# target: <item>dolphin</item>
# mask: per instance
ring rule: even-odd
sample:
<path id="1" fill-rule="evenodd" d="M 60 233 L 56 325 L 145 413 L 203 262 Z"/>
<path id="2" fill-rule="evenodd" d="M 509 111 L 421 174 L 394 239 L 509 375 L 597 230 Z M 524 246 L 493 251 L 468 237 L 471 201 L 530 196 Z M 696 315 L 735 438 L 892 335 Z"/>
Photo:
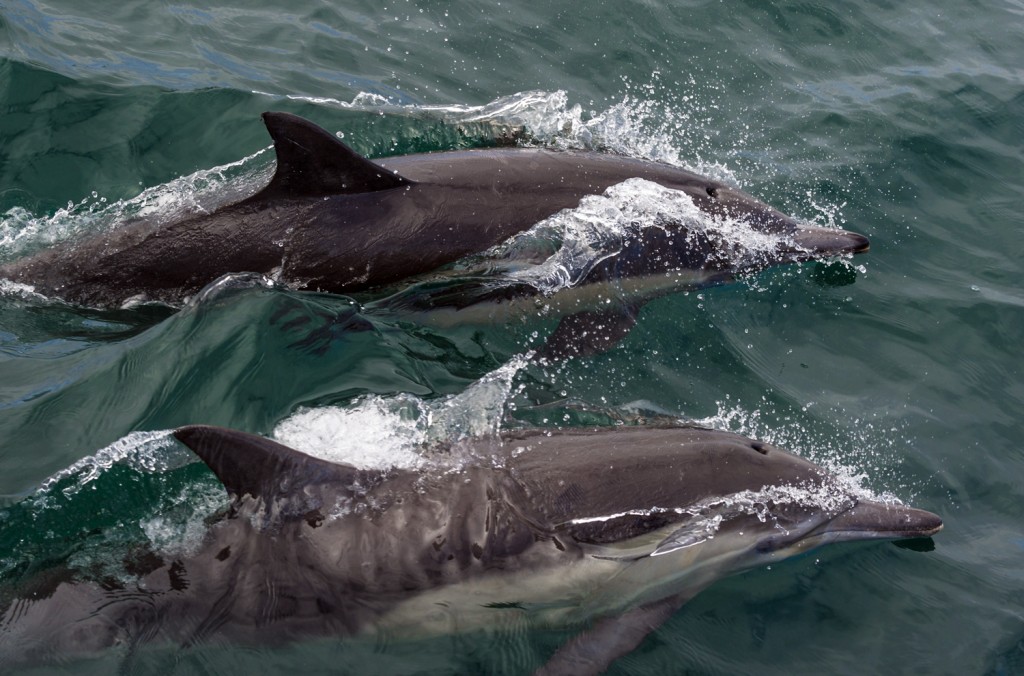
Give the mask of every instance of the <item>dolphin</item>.
<path id="1" fill-rule="evenodd" d="M 712 217 L 736 219 L 757 232 L 780 236 L 779 247 L 759 266 L 866 251 L 868 239 L 849 231 L 804 225 L 734 187 L 667 164 L 601 153 L 523 148 L 501 148 L 428 153 L 369 160 L 314 123 L 286 112 L 266 112 L 262 116 L 274 144 L 278 163 L 272 181 L 256 194 L 213 211 L 163 225 L 140 219 L 0 265 L 0 277 L 33 287 L 36 292 L 86 306 L 116 307 L 130 301 L 145 300 L 179 304 L 225 273 L 259 273 L 296 288 L 346 294 L 375 290 L 438 269 L 499 244 L 539 222 L 633 177 L 688 194 L 700 211 Z M 630 243 L 613 270 L 606 265 L 594 272 L 595 279 L 695 268 L 715 268 L 717 257 L 710 243 L 672 234 L 680 224 L 667 223 Z"/>
<path id="2" fill-rule="evenodd" d="M 60 659 L 118 648 L 131 654 L 145 643 L 187 647 L 208 642 L 271 645 L 318 637 L 423 637 L 479 628 L 574 627 L 581 631 L 540 667 L 540 673 L 598 673 L 627 652 L 701 590 L 726 575 L 785 559 L 831 542 L 930 537 L 943 527 L 938 515 L 903 505 L 862 499 L 823 468 L 772 445 L 727 432 L 689 426 L 666 426 L 516 431 L 451 445 L 445 470 L 364 469 L 311 456 L 255 434 L 208 426 L 187 426 L 173 435 L 197 454 L 225 486 L 232 503 L 192 555 L 163 559 L 153 552 L 120 579 L 98 583 L 55 575 L 10 602 L 0 617 L 0 659 Z"/>

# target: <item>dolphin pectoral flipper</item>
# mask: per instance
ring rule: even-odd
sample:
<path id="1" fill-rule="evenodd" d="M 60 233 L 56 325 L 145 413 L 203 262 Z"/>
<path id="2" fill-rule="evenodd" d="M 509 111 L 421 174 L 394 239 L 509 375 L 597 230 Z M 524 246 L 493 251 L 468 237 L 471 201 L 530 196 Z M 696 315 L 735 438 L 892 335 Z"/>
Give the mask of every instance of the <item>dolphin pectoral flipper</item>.
<path id="1" fill-rule="evenodd" d="M 283 112 L 265 112 L 263 119 L 273 140 L 277 157 L 277 170 L 270 184 L 251 199 L 253 200 L 326 196 L 337 194 L 353 194 L 383 190 L 412 185 L 413 182 L 363 157 L 327 131 L 303 118 Z"/>
<path id="2" fill-rule="evenodd" d="M 617 616 L 604 617 L 596 621 L 590 628 L 576 636 L 559 648 L 551 658 L 535 672 L 535 676 L 564 675 L 583 676 L 604 673 L 613 661 L 635 649 L 647 635 L 662 625 L 692 597 L 693 593 L 683 593 L 637 607 Z"/>
<path id="3" fill-rule="evenodd" d="M 555 330 L 537 352 L 537 356 L 554 360 L 560 360 L 572 357 L 585 357 L 603 353 L 615 347 L 625 338 L 636 323 L 642 303 L 637 303 L 606 310 L 584 311 L 568 315 L 562 318 Z"/>

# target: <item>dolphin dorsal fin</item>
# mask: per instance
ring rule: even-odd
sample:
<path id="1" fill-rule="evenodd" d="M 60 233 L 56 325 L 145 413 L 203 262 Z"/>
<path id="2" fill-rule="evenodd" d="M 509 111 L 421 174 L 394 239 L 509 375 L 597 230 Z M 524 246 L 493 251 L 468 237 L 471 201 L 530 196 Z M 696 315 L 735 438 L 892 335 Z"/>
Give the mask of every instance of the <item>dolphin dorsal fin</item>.
<path id="1" fill-rule="evenodd" d="M 346 486 L 359 482 L 372 482 L 372 473 L 344 464 L 319 459 L 260 436 L 220 427 L 193 425 L 175 430 L 174 436 L 197 454 L 215 474 L 233 498 L 238 499 L 247 494 L 267 502 L 287 499 L 302 492 L 306 486 L 336 482 Z"/>
<path id="2" fill-rule="evenodd" d="M 255 197 L 314 197 L 338 194 L 352 194 L 384 190 L 409 185 L 413 182 L 364 158 L 330 133 L 304 118 L 284 112 L 265 112 L 262 117 L 273 140 L 277 157 L 276 173 L 270 183 Z"/>

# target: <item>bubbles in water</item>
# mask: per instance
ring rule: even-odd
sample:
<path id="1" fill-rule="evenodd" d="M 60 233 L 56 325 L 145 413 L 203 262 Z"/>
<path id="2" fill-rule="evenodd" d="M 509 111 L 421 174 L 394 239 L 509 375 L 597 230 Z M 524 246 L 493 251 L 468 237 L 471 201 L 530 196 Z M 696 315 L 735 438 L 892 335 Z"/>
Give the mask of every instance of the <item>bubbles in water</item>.
<path id="1" fill-rule="evenodd" d="M 527 282 L 547 294 L 576 285 L 600 262 L 619 253 L 627 239 L 640 233 L 644 228 L 678 226 L 679 237 L 692 237 L 699 232 L 712 234 L 722 244 L 718 249 L 738 269 L 774 253 L 780 241 L 780 236 L 756 232 L 747 223 L 730 219 L 714 218 L 700 211 L 687 194 L 643 179 L 633 178 L 608 188 L 603 194 L 584 197 L 577 208 L 564 210 L 490 250 L 484 255 L 496 258 L 511 258 L 523 251 L 529 252 L 544 249 L 543 242 L 558 243 L 556 252 L 538 265 L 508 273 L 512 281 Z"/>
<path id="2" fill-rule="evenodd" d="M 438 458 L 425 456 L 423 450 L 431 445 L 453 443 L 466 438 L 497 435 L 509 398 L 513 393 L 515 375 L 527 365 L 530 355 L 521 355 L 483 377 L 461 393 L 430 402 L 410 394 L 365 397 L 352 406 L 301 410 L 284 420 L 275 428 L 273 436 L 280 442 L 314 456 L 363 468 L 380 468 L 397 467 L 420 469 L 437 463 Z"/>
<path id="3" fill-rule="evenodd" d="M 859 498 L 901 504 L 902 500 L 889 491 L 877 492 L 868 485 L 869 476 L 876 481 L 886 468 L 868 466 L 887 453 L 879 445 L 896 443 L 890 433 L 879 439 L 870 423 L 852 421 L 854 428 L 836 433 L 844 435 L 840 442 L 833 436 L 815 432 L 792 420 L 774 421 L 770 424 L 765 423 L 759 410 L 751 410 L 725 402 L 718 402 L 718 410 L 714 415 L 694 421 L 698 425 L 729 431 L 766 441 L 822 465 L 836 476 L 843 490 Z M 846 446 L 851 442 L 855 445 L 852 451 Z"/>
<path id="4" fill-rule="evenodd" d="M 266 148 L 237 161 L 209 169 L 204 169 L 161 185 L 145 189 L 136 197 L 111 203 L 95 193 L 77 203 L 70 203 L 50 216 L 37 217 L 20 207 L 13 207 L 0 218 L 0 260 L 9 260 L 82 234 L 102 232 L 128 220 L 145 219 L 148 226 L 154 229 L 187 214 L 211 211 L 225 204 L 239 200 L 265 183 L 272 167 L 255 161 L 270 148 Z"/>
<path id="5" fill-rule="evenodd" d="M 224 489 L 217 484 L 189 484 L 181 489 L 176 495 L 165 497 L 158 514 L 149 518 L 143 518 L 138 524 L 155 550 L 172 556 L 186 556 L 194 554 L 202 543 L 204 537 L 208 530 L 207 517 L 225 504 L 226 496 Z"/>
<path id="6" fill-rule="evenodd" d="M 170 430 L 159 431 L 133 432 L 91 455 L 80 460 L 50 477 L 41 484 L 37 494 L 40 498 L 69 479 L 73 482 L 63 487 L 62 491 L 65 496 L 71 496 L 96 479 L 116 464 L 129 466 L 141 472 L 152 473 L 165 471 L 188 464 L 195 460 L 195 456 L 185 450 L 173 440 Z"/>

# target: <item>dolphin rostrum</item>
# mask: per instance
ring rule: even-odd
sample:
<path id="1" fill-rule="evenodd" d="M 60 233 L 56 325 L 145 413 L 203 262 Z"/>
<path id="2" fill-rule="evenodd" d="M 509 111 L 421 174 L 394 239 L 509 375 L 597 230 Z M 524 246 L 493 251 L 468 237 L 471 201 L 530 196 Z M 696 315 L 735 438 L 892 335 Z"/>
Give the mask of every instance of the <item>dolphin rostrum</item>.
<path id="1" fill-rule="evenodd" d="M 113 307 L 134 299 L 179 303 L 225 273 L 261 273 L 290 286 L 345 294 L 375 289 L 437 269 L 501 243 L 562 210 L 576 208 L 584 196 L 601 194 L 609 187 L 635 177 L 686 193 L 703 214 L 745 222 L 753 231 L 780 236 L 779 249 L 759 266 L 865 251 L 869 243 L 863 236 L 837 229 L 805 226 L 734 187 L 670 165 L 601 153 L 520 148 L 484 149 L 399 156 L 370 162 L 333 135 L 305 119 L 287 113 L 269 112 L 262 115 L 277 153 L 276 172 L 269 184 L 255 195 L 212 212 L 158 227 L 144 218 L 80 240 L 66 241 L 39 253 L 0 266 L 0 277 L 34 287 L 38 293 L 89 306 Z M 628 262 L 594 271 L 596 276 L 666 273 L 689 267 L 713 268 L 719 258 L 708 243 L 673 234 L 677 224 L 667 223 L 627 243 Z"/>
<path id="2" fill-rule="evenodd" d="M 510 432 L 498 439 L 460 442 L 468 461 L 446 470 L 362 469 L 313 457 L 262 437 L 223 428 L 190 425 L 173 433 L 211 468 L 232 497 L 230 510 L 211 526 L 197 552 L 167 560 L 151 554 L 149 569 L 100 583 L 49 576 L 50 583 L 10 602 L 0 618 L 0 659 L 57 659 L 119 647 L 130 654 L 146 643 L 185 646 L 212 641 L 270 645 L 313 637 L 420 637 L 487 627 L 571 627 L 581 631 L 540 669 L 547 673 L 596 673 L 627 652 L 699 591 L 726 575 L 780 560 L 830 542 L 927 537 L 942 529 L 940 518 L 926 511 L 858 498 L 823 468 L 773 446 L 732 433 L 685 426 Z"/>

